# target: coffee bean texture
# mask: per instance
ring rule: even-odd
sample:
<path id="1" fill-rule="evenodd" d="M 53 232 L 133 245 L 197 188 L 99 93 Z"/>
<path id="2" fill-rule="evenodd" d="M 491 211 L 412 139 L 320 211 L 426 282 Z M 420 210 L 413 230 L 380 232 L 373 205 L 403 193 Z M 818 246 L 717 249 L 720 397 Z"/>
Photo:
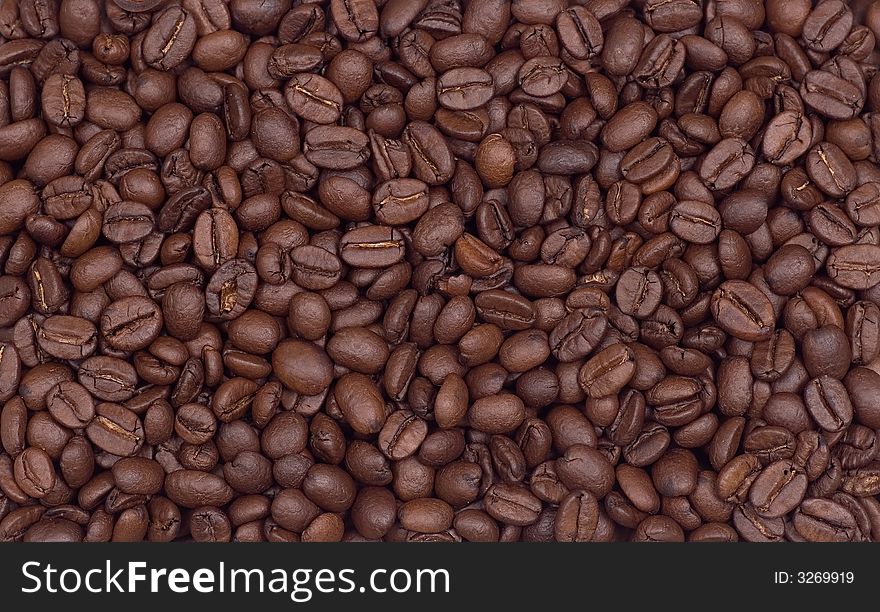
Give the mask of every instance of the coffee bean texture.
<path id="1" fill-rule="evenodd" d="M 37 0 L 0 3 L 0 541 L 867 541 L 880 535 L 880 0 Z"/>

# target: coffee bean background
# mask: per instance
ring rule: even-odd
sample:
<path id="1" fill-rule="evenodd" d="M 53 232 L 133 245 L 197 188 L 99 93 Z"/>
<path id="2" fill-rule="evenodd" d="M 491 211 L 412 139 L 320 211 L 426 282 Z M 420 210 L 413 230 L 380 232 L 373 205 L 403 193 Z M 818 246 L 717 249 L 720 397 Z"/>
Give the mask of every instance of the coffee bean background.
<path id="1" fill-rule="evenodd" d="M 0 539 L 35 541 L 357 541 L 707 541 L 852 541 L 880 539 L 880 146 L 880 0 L 19 0 L 0 3 Z"/>

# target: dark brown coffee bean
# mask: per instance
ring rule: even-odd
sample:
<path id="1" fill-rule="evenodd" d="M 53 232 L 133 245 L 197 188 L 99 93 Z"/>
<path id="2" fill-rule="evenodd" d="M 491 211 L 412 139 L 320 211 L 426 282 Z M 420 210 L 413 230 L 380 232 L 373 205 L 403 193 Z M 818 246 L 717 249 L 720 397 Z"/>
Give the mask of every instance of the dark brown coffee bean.
<path id="1" fill-rule="evenodd" d="M 421 121 L 416 121 L 409 124 L 404 130 L 403 139 L 410 148 L 413 158 L 413 169 L 416 177 L 430 185 L 438 185 L 450 179 L 454 171 L 452 154 L 447 143 L 438 130 L 429 124 Z"/>
<path id="2" fill-rule="evenodd" d="M 404 242 L 401 234 L 396 229 L 380 226 L 364 226 L 351 230 L 343 235 L 340 241 L 340 258 L 350 265 L 367 268 L 384 267 L 394 264 L 401 260 L 404 254 Z"/>
<path id="3" fill-rule="evenodd" d="M 851 541 L 855 539 L 857 528 L 856 521 L 852 514 L 843 506 L 833 501 L 815 498 L 806 498 L 802 503 L 795 514 L 793 520 L 794 527 L 801 536 L 810 541 Z"/>
<path id="4" fill-rule="evenodd" d="M 605 349 L 597 354 L 584 364 L 579 373 L 579 384 L 589 397 L 604 397 L 619 392 L 629 381 L 635 372 L 635 356 L 631 349 L 621 344 L 615 344 Z"/>
<path id="5" fill-rule="evenodd" d="M 222 320 L 229 320 L 237 317 L 249 306 L 256 292 L 257 278 L 256 270 L 250 262 L 240 259 L 232 259 L 220 266 L 208 282 L 206 288 L 206 305 L 209 313 Z"/>
<path id="6" fill-rule="evenodd" d="M 767 339 L 772 332 L 775 317 L 770 302 L 755 286 L 743 281 L 731 280 L 724 283 L 713 293 L 711 305 L 712 313 L 716 322 L 732 335 L 743 340 L 756 341 Z"/>
<path id="7" fill-rule="evenodd" d="M 161 310 L 155 302 L 145 297 L 133 296 L 115 302 L 109 305 L 102 314 L 101 323 L 101 331 L 102 337 L 107 344 L 116 349 L 127 351 L 135 351 L 146 347 L 160 334 L 163 322 Z"/>
<path id="8" fill-rule="evenodd" d="M 764 154 L 768 160 L 777 165 L 785 165 L 793 162 L 808 150 L 812 139 L 812 127 L 809 121 L 801 112 L 794 110 L 784 110 L 770 120 L 765 129 L 762 146 Z"/>
<path id="9" fill-rule="evenodd" d="M 365 161 L 369 156 L 368 146 L 369 142 L 367 135 L 352 128 L 331 126 L 319 126 L 308 131 L 305 135 L 303 151 L 308 161 L 320 168 L 339 170 L 350 169 L 356 167 Z"/>
<path id="10" fill-rule="evenodd" d="M 96 416 L 86 428 L 86 434 L 93 443 L 103 450 L 121 456 L 133 456 L 142 446 L 144 439 L 143 425 L 139 417 L 133 412 L 118 404 L 102 403 L 95 407 Z"/>
<path id="11" fill-rule="evenodd" d="M 803 35 L 808 47 L 815 51 L 829 51 L 841 44 L 849 32 L 853 18 L 852 12 L 842 2 L 834 1 L 826 6 L 816 7 L 807 17 L 803 25 Z"/>
<path id="12" fill-rule="evenodd" d="M 832 251 L 827 260 L 826 265 L 830 278 L 842 286 L 857 289 L 869 289 L 879 282 L 878 270 L 880 270 L 880 248 L 873 245 L 852 245 L 841 247 Z"/>
<path id="13" fill-rule="evenodd" d="M 844 197 L 856 187 L 855 171 L 850 161 L 838 146 L 829 142 L 822 142 L 810 149 L 807 155 L 806 164 L 807 173 L 819 189 L 830 196 L 840 198 Z"/>
<path id="14" fill-rule="evenodd" d="M 46 399 L 48 410 L 55 420 L 62 425 L 74 429 L 79 429 L 87 426 L 95 416 L 95 407 L 93 399 L 84 386 L 71 381 L 63 381 L 51 389 Z"/>
<path id="15" fill-rule="evenodd" d="M 710 190 L 720 190 L 729 188 L 738 182 L 753 168 L 755 160 L 754 154 L 750 146 L 740 138 L 727 138 L 718 143 L 715 147 L 706 154 L 700 167 L 699 174 Z"/>
<path id="16" fill-rule="evenodd" d="M 143 49 L 144 61 L 152 67 L 161 70 L 170 70 L 180 64 L 191 52 L 196 41 L 196 27 L 194 18 L 185 10 L 179 7 L 173 7 L 163 11 L 147 32 L 143 42 Z"/>
<path id="17" fill-rule="evenodd" d="M 540 512 L 541 502 L 522 486 L 505 484 L 495 484 L 487 490 L 485 496 L 485 510 L 495 519 L 510 525 L 527 525 L 536 521 Z"/>
<path id="18" fill-rule="evenodd" d="M 798 472 L 797 468 L 789 461 L 781 460 L 767 466 L 757 477 L 752 484 L 749 495 L 750 500 L 759 514 L 768 518 L 775 518 L 786 514 L 799 505 L 806 491 L 807 479 L 805 474 Z"/>
<path id="19" fill-rule="evenodd" d="M 155 461 L 139 457 L 126 457 L 115 463 L 112 470 L 116 487 L 122 492 L 134 495 L 154 495 L 161 492 L 165 474 L 160 465 Z"/>
<path id="20" fill-rule="evenodd" d="M 321 124 L 329 124 L 334 122 L 338 119 L 342 109 L 343 100 L 339 89 L 330 81 L 318 75 L 305 73 L 295 75 L 288 83 L 285 90 L 285 95 L 288 103 L 293 111 L 304 119 Z"/>
<path id="21" fill-rule="evenodd" d="M 137 383 L 137 375 L 135 369 L 128 363 L 118 358 L 106 356 L 92 356 L 81 363 L 77 374 L 79 382 L 95 397 L 110 402 L 116 402 L 128 400 L 135 394 L 135 387 Z"/>
<path id="22" fill-rule="evenodd" d="M 44 320 L 37 332 L 37 341 L 41 349 L 54 357 L 62 359 L 78 360 L 89 356 L 96 350 L 97 331 L 91 322 L 81 318 L 62 315 L 54 315 Z"/>
<path id="23" fill-rule="evenodd" d="M 590 493 L 586 491 L 577 491 L 569 494 L 561 503 L 554 524 L 554 536 L 557 541 L 565 542 L 580 541 L 589 541 L 593 539 L 598 524 L 599 510 L 596 498 Z"/>
<path id="24" fill-rule="evenodd" d="M 38 447 L 29 447 L 16 457 L 14 465 L 15 482 L 26 494 L 34 498 L 39 499 L 47 496 L 55 486 L 56 476 L 51 459 L 47 453 Z"/>
<path id="25" fill-rule="evenodd" d="M 505 393 L 500 393 L 478 399 L 472 404 L 468 413 L 468 419 L 472 427 L 491 434 L 499 434 L 511 432 L 521 424 L 525 416 L 525 408 L 521 399 L 511 394 Z"/>
<path id="26" fill-rule="evenodd" d="M 222 506 L 229 502 L 233 496 L 233 491 L 222 478 L 210 473 L 184 469 L 173 472 L 166 477 L 165 490 L 170 500 L 179 505 L 188 508 L 199 507 L 206 504 L 218 506 Z"/>

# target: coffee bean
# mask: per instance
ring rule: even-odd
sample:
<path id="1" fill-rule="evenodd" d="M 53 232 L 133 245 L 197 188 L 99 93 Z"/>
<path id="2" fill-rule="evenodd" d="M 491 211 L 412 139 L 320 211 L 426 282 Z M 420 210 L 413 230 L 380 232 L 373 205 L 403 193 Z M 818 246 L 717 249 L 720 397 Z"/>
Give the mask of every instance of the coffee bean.
<path id="1" fill-rule="evenodd" d="M 85 319 L 63 315 L 54 315 L 44 320 L 37 332 L 37 342 L 42 350 L 56 358 L 76 360 L 87 357 L 96 351 L 97 341 L 97 331 L 92 323 Z"/>
<path id="2" fill-rule="evenodd" d="M 841 505 L 830 500 L 815 498 L 806 498 L 801 504 L 794 516 L 793 521 L 794 527 L 801 536 L 810 541 L 826 542 L 831 541 L 851 541 L 855 539 L 857 528 L 855 519 L 851 513 Z"/>
<path id="3" fill-rule="evenodd" d="M 485 492 L 485 509 L 493 518 L 509 525 L 517 525 L 521 526 L 530 524 L 536 521 L 540 512 L 541 502 L 522 486 L 501 483 L 494 485 Z"/>
<path id="4" fill-rule="evenodd" d="M 780 460 L 769 465 L 756 477 L 750 489 L 749 498 L 758 514 L 770 518 L 775 518 L 788 513 L 799 505 L 805 494 L 807 483 L 806 475 L 799 472 L 791 462 L 786 460 Z"/>
<path id="5" fill-rule="evenodd" d="M 855 188 L 855 173 L 851 162 L 837 145 L 827 142 L 821 142 L 809 150 L 807 157 L 806 170 L 810 177 L 821 191 L 833 197 L 844 197 Z"/>
<path id="6" fill-rule="evenodd" d="M 142 446 L 144 439 L 143 425 L 140 419 L 136 414 L 119 404 L 101 403 L 95 407 L 96 416 L 86 428 L 86 433 L 91 441 L 99 448 L 113 454 L 123 456 L 133 456 Z"/>
<path id="7" fill-rule="evenodd" d="M 435 533 L 447 529 L 451 526 L 453 518 L 453 509 L 446 503 L 441 500 L 432 498 L 422 498 L 406 502 L 399 510 L 399 516 L 402 526 L 407 529 L 421 533 Z"/>
<path id="8" fill-rule="evenodd" d="M 310 395 L 319 393 L 328 386 L 332 379 L 331 363 L 324 352 L 316 346 L 306 342 L 294 340 L 288 340 L 279 344 L 273 354 L 273 363 L 282 382 L 291 389 Z"/>
<path id="9" fill-rule="evenodd" d="M 682 201 L 672 208 L 669 219 L 670 230 L 678 237 L 691 243 L 706 244 L 715 240 L 720 232 L 722 219 L 718 212 L 713 206 L 697 201 Z"/>
<path id="10" fill-rule="evenodd" d="M 196 40 L 196 27 L 194 18 L 185 10 L 179 7 L 174 7 L 164 10 L 155 22 L 148 30 L 143 42 L 144 61 L 152 67 L 161 70 L 171 70 L 184 60 L 192 50 Z"/>
<path id="11" fill-rule="evenodd" d="M 36 447 L 28 447 L 15 460 L 14 466 L 15 482 L 26 494 L 34 498 L 39 499 L 47 496 L 55 486 L 56 476 L 51 459 L 45 451 Z"/>
<path id="12" fill-rule="evenodd" d="M 77 375 L 80 383 L 94 396 L 100 399 L 111 402 L 129 400 L 135 393 L 135 386 L 137 382 L 137 374 L 134 368 L 127 362 L 115 357 L 103 356 L 92 356 L 83 361 L 80 365 Z"/>
<path id="13" fill-rule="evenodd" d="M 205 301 L 209 313 L 223 320 L 233 319 L 240 315 L 250 304 L 256 292 L 257 280 L 257 275 L 253 265 L 246 260 L 238 259 L 231 259 L 220 266 L 207 283 Z"/>
<path id="14" fill-rule="evenodd" d="M 605 397 L 618 392 L 629 382 L 635 372 L 635 355 L 629 347 L 621 344 L 614 344 L 600 352 L 585 363 L 579 373 L 579 382 L 581 387 L 589 397 Z"/>
<path id="15" fill-rule="evenodd" d="M 655 272 L 644 268 L 631 268 L 624 273 L 619 280 L 616 289 L 616 298 L 621 311 L 634 316 L 647 317 L 658 307 L 662 296 L 662 290 L 660 278 Z"/>
<path id="16" fill-rule="evenodd" d="M 95 407 L 93 399 L 86 388 L 79 384 L 72 381 L 64 381 L 52 388 L 46 398 L 48 411 L 59 424 L 72 429 L 78 429 L 86 427 L 95 416 Z"/>
<path id="17" fill-rule="evenodd" d="M 720 142 L 711 150 L 705 156 L 699 170 L 700 176 L 709 188 L 714 191 L 729 188 L 741 180 L 752 168 L 755 162 L 754 154 L 750 146 L 742 139 L 734 137 L 725 139 Z"/>
<path id="18" fill-rule="evenodd" d="M 232 490 L 222 478 L 210 473 L 184 469 L 173 472 L 166 477 L 165 484 L 165 490 L 170 500 L 178 505 L 188 508 L 193 508 L 205 505 L 223 506 L 230 501 L 233 496 Z"/>
<path id="19" fill-rule="evenodd" d="M 136 495 L 154 495 L 161 491 L 165 475 L 160 465 L 155 461 L 138 457 L 126 457 L 115 463 L 112 470 L 117 488 L 125 493 Z"/>
<path id="20" fill-rule="evenodd" d="M 846 320 L 846 330 L 850 339 L 851 351 L 855 365 L 862 365 L 871 361 L 876 357 L 880 348 L 872 322 L 879 319 L 875 314 L 876 305 L 872 302 L 866 301 L 855 302 L 848 312 Z"/>
<path id="21" fill-rule="evenodd" d="M 163 320 L 161 310 L 155 302 L 145 297 L 133 296 L 112 303 L 103 311 L 101 319 L 101 332 L 103 340 L 111 347 L 119 350 L 134 351 L 147 347 L 161 332 Z"/>
<path id="22" fill-rule="evenodd" d="M 785 165 L 791 163 L 805 153 L 809 148 L 812 137 L 812 125 L 803 114 L 795 110 L 784 110 L 770 120 L 765 129 L 762 146 L 764 154 L 768 160 L 777 165 Z"/>
<path id="23" fill-rule="evenodd" d="M 637 101 L 623 108 L 613 115 L 602 130 L 602 138 L 608 150 L 615 152 L 630 149 L 651 134 L 657 124 L 657 113 L 651 105 L 645 102 Z"/>
<path id="24" fill-rule="evenodd" d="M 326 126 L 320 126 L 310 130 L 305 134 L 303 151 L 308 161 L 320 168 L 339 170 L 355 168 L 364 162 L 369 156 L 368 146 L 369 140 L 364 133 L 348 127 Z"/>
<path id="25" fill-rule="evenodd" d="M 731 280 L 724 283 L 712 294 L 711 310 L 716 322 L 730 334 L 741 339 L 751 341 L 758 341 L 768 338 L 772 331 L 775 317 L 770 302 L 755 286 L 743 281 Z"/>
<path id="26" fill-rule="evenodd" d="M 857 289 L 868 289 L 880 282 L 878 274 L 880 270 L 880 248 L 868 244 L 860 245 L 843 246 L 831 252 L 826 262 L 826 266 L 830 277 L 842 286 Z"/>
<path id="27" fill-rule="evenodd" d="M 841 2 L 834 1 L 827 6 L 819 7 L 809 13 L 803 25 L 803 30 L 804 39 L 810 49 L 817 51 L 830 51 L 842 43 L 849 31 L 853 19 L 852 12 Z"/>
<path id="28" fill-rule="evenodd" d="M 288 103 L 293 111 L 304 119 L 321 124 L 329 124 L 335 122 L 339 118 L 343 103 L 342 96 L 337 87 L 330 81 L 318 75 L 305 73 L 296 75 L 286 85 L 285 95 Z"/>
<path id="29" fill-rule="evenodd" d="M 483 105 L 492 97 L 494 90 L 492 76 L 487 72 L 479 68 L 459 67 L 447 71 L 437 79 L 437 100 L 442 106 L 451 110 L 463 111 L 477 108 Z"/>
<path id="30" fill-rule="evenodd" d="M 602 50 L 604 39 L 599 21 L 594 14 L 584 7 L 574 6 L 559 13 L 556 18 L 556 26 L 562 46 L 576 59 L 590 59 L 599 54 Z"/>
<path id="31" fill-rule="evenodd" d="M 292 267 L 292 277 L 295 282 L 304 287 L 311 290 L 329 289 L 338 282 L 341 272 L 341 264 L 339 260 L 334 254 L 319 247 L 308 245 L 302 245 L 291 251 L 290 256 Z"/>
<path id="32" fill-rule="evenodd" d="M 368 268 L 391 266 L 402 259 L 404 254 L 404 242 L 401 234 L 396 229 L 380 226 L 364 226 L 351 230 L 342 236 L 339 245 L 341 259 L 350 265 Z"/>
<path id="33" fill-rule="evenodd" d="M 468 413 L 468 419 L 472 427 L 484 432 L 498 434 L 507 433 L 516 429 L 522 422 L 525 416 L 525 410 L 522 400 L 516 396 L 508 393 L 501 393 L 481 398 L 473 403 Z"/>
<path id="34" fill-rule="evenodd" d="M 82 81 L 75 76 L 66 74 L 52 74 L 44 81 L 41 99 L 41 106 L 43 115 L 48 122 L 59 127 L 74 127 L 81 123 L 85 117 L 86 103 L 86 93 Z"/>
<path id="35" fill-rule="evenodd" d="M 454 172 L 452 152 L 441 133 L 430 124 L 415 120 L 404 129 L 403 140 L 410 148 L 413 158 L 413 170 L 417 178 L 430 185 L 439 185 L 449 180 Z"/>
<path id="36" fill-rule="evenodd" d="M 556 540 L 561 542 L 586 541 L 592 540 L 598 525 L 599 510 L 597 500 L 592 494 L 586 491 L 577 491 L 571 493 L 563 499 L 558 510 L 554 526 L 554 536 Z"/>

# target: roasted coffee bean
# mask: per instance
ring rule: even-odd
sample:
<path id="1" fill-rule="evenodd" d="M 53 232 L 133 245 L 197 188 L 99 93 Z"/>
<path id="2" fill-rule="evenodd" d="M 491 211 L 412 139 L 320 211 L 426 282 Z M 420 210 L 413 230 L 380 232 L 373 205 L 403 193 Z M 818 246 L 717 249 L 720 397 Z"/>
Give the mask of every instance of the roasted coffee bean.
<path id="1" fill-rule="evenodd" d="M 783 165 L 790 164 L 805 153 L 809 148 L 812 137 L 812 126 L 808 119 L 800 112 L 796 110 L 784 110 L 770 120 L 765 129 L 762 146 L 764 154 L 768 160 L 777 165 Z"/>
<path id="2" fill-rule="evenodd" d="M 524 526 L 535 522 L 540 512 L 541 502 L 525 488 L 519 485 L 505 484 L 495 484 L 485 492 L 485 510 L 494 518 L 505 524 Z"/>
<path id="3" fill-rule="evenodd" d="M 210 473 L 192 470 L 181 469 L 169 474 L 165 480 L 165 491 L 171 501 L 186 508 L 193 508 L 205 505 L 223 506 L 228 503 L 234 495 L 232 490 L 222 478 Z"/>
<path id="4" fill-rule="evenodd" d="M 155 302 L 145 297 L 133 296 L 112 303 L 103 311 L 100 324 L 102 339 L 112 348 L 125 351 L 134 351 L 145 348 L 157 338 L 161 331 L 163 322 L 161 310 Z"/>
<path id="5" fill-rule="evenodd" d="M 860 301 L 852 305 L 847 313 L 846 324 L 846 330 L 850 340 L 853 363 L 857 365 L 862 365 L 870 362 L 877 356 L 880 349 L 878 342 L 880 338 L 875 330 L 875 321 L 880 322 L 880 317 L 875 304 L 869 301 Z"/>
<path id="6" fill-rule="evenodd" d="M 742 340 L 753 341 L 765 340 L 772 334 L 775 317 L 771 303 L 765 295 L 755 286 L 746 282 L 737 280 L 731 280 L 723 283 L 712 295 L 711 307 L 712 315 L 719 326 L 732 335 Z"/>
<path id="7" fill-rule="evenodd" d="M 607 317 L 597 310 L 591 309 L 578 309 L 566 316 L 554 327 L 549 336 L 549 342 L 554 356 L 561 362 L 574 362 L 590 354 L 598 345 L 604 337 L 609 326 Z M 639 274 L 637 281 L 641 283 L 644 278 Z"/>
<path id="8" fill-rule="evenodd" d="M 125 456 L 133 456 L 142 446 L 144 439 L 143 425 L 139 417 L 133 412 L 121 405 L 109 403 L 100 403 L 95 408 L 96 416 L 86 428 L 86 433 L 90 440 L 99 448 L 116 455 Z"/>
<path id="9" fill-rule="evenodd" d="M 29 447 L 16 457 L 14 464 L 15 483 L 19 486 L 24 493 L 36 499 L 45 498 L 55 486 L 56 476 L 51 458 L 44 450 L 36 447 Z"/>
<path id="10" fill-rule="evenodd" d="M 581 387 L 588 396 L 597 398 L 604 397 L 617 393 L 630 381 L 635 372 L 635 355 L 630 348 L 622 344 L 613 344 L 597 354 L 585 363 L 579 372 L 579 382 Z"/>
<path id="11" fill-rule="evenodd" d="M 831 500 L 815 498 L 806 498 L 793 516 L 793 524 L 799 535 L 809 541 L 825 542 L 844 541 L 851 541 L 856 538 L 857 526 L 855 518 L 845 507 Z"/>
<path id="12" fill-rule="evenodd" d="M 880 247 L 868 244 L 847 245 L 833 250 L 826 261 L 826 266 L 830 278 L 844 287 L 855 289 L 869 289 L 880 282 Z"/>
<path id="13" fill-rule="evenodd" d="M 43 85 L 41 104 L 43 116 L 50 123 L 58 127 L 74 127 L 80 124 L 84 119 L 86 110 L 86 93 L 82 81 L 75 76 L 66 74 L 52 74 L 46 80 Z"/>
<path id="14" fill-rule="evenodd" d="M 44 320 L 36 332 L 36 339 L 41 349 L 51 356 L 62 359 L 78 360 L 89 356 L 96 350 L 97 342 L 97 331 L 93 323 L 83 318 L 63 315 L 53 315 Z"/>
<path id="15" fill-rule="evenodd" d="M 161 70 L 171 70 L 182 62 L 191 52 L 196 40 L 196 27 L 195 20 L 185 9 L 178 7 L 172 7 L 162 12 L 147 32 L 142 44 L 143 60 L 152 67 Z"/>
<path id="16" fill-rule="evenodd" d="M 206 288 L 205 302 L 209 313 L 221 320 L 229 320 L 241 315 L 250 304 L 254 297 L 257 287 L 257 276 L 255 268 L 249 261 L 241 259 L 231 259 L 219 267 L 208 282 Z"/>
<path id="17" fill-rule="evenodd" d="M 294 75 L 285 88 L 285 97 L 292 110 L 304 119 L 321 124 L 329 124 L 334 122 L 339 118 L 343 104 L 342 95 L 338 88 L 329 80 L 318 75 L 307 73 Z"/>
<path id="18" fill-rule="evenodd" d="M 351 230 L 343 235 L 339 243 L 340 256 L 343 261 L 350 265 L 367 268 L 385 267 L 398 262 L 403 258 L 405 244 L 402 236 L 396 229 L 380 226 L 364 226 Z"/>
<path id="19" fill-rule="evenodd" d="M 782 540 L 785 532 L 784 521 L 780 518 L 773 519 L 760 516 L 750 504 L 742 504 L 733 511 L 733 524 L 737 531 L 744 540 L 752 542 L 776 542 Z"/>
<path id="20" fill-rule="evenodd" d="M 59 424 L 72 429 L 80 429 L 86 427 L 95 416 L 95 405 L 92 397 L 85 387 L 72 381 L 64 381 L 52 388 L 46 398 L 47 408 L 52 416 Z"/>
<path id="21" fill-rule="evenodd" d="M 802 500 L 807 486 L 807 476 L 802 473 L 788 460 L 780 460 L 769 465 L 756 477 L 749 490 L 749 498 L 759 515 L 769 518 L 775 518 L 786 514 L 798 506 Z"/>
<path id="22" fill-rule="evenodd" d="M 601 52 L 604 41 L 602 30 L 599 21 L 594 14 L 584 7 L 574 6 L 559 13 L 556 17 L 556 26 L 562 46 L 575 58 L 580 60 L 593 58 Z"/>
<path id="23" fill-rule="evenodd" d="M 831 119 L 849 119 L 856 115 L 861 109 L 864 103 L 864 94 L 858 86 L 830 71 L 820 70 L 811 70 L 805 74 L 800 87 L 800 93 L 804 102 L 820 114 Z"/>
<path id="24" fill-rule="evenodd" d="M 458 67 L 447 71 L 438 78 L 436 85 L 438 102 L 447 109 L 461 111 L 474 109 L 482 106 L 492 97 L 494 90 L 492 76 L 487 72 L 479 68 L 465 67 Z"/>
<path id="25" fill-rule="evenodd" d="M 438 130 L 426 122 L 414 121 L 405 128 L 403 135 L 404 142 L 408 145 L 412 153 L 413 165 L 413 171 L 416 177 L 430 185 L 438 185 L 447 181 L 452 177 L 454 170 L 452 153 L 446 141 Z"/>
<path id="26" fill-rule="evenodd" d="M 155 461 L 139 457 L 129 457 L 121 459 L 113 465 L 112 471 L 115 481 L 115 486 L 122 492 L 134 495 L 154 495 L 162 490 L 165 474 L 160 465 Z"/>
<path id="27" fill-rule="evenodd" d="M 355 168 L 362 164 L 369 156 L 368 146 L 369 140 L 366 134 L 349 127 L 321 126 L 309 130 L 305 135 L 303 149 L 306 159 L 317 167 L 338 170 L 342 170 Z"/>
<path id="28" fill-rule="evenodd" d="M 101 355 L 89 357 L 80 364 L 77 376 L 80 383 L 96 398 L 110 402 L 117 402 L 127 400 L 134 396 L 138 378 L 135 369 L 127 362 L 119 358 Z"/>
<path id="29" fill-rule="evenodd" d="M 660 276 L 651 270 L 636 267 L 626 270 L 621 276 L 617 283 L 615 296 L 618 306 L 623 313 L 641 318 L 647 317 L 654 312 L 659 305 L 662 298 L 662 289 Z"/>
<path id="30" fill-rule="evenodd" d="M 396 179 L 379 185 L 373 196 L 373 205 L 377 219 L 383 224 L 392 225 L 403 225 L 419 219 L 428 210 L 429 202 L 427 186 L 423 182 L 412 179 Z"/>
<path id="31" fill-rule="evenodd" d="M 590 493 L 586 491 L 575 491 L 566 496 L 560 504 L 554 524 L 554 538 L 559 542 L 588 541 L 593 539 L 598 525 L 599 509 L 596 498 Z"/>

